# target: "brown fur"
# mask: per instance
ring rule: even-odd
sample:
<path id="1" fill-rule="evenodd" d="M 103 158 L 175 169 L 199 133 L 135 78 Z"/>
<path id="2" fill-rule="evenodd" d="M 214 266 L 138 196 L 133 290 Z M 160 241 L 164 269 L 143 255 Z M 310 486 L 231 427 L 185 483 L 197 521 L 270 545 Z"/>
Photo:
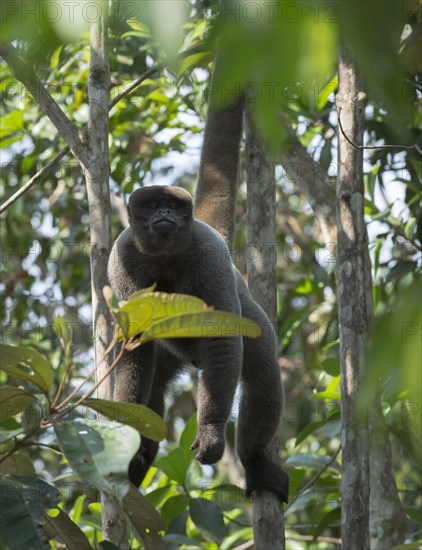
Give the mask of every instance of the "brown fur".
<path id="1" fill-rule="evenodd" d="M 238 173 L 239 167 L 239 150 L 242 131 L 243 105 L 243 97 L 239 94 L 234 97 L 225 90 L 223 84 L 219 83 L 218 74 L 218 65 L 221 59 L 217 59 L 216 72 L 213 78 L 211 89 L 202 150 L 198 181 L 195 198 L 194 216 L 215 228 L 224 238 L 229 247 L 232 248 L 234 237 L 234 220 Z M 227 104 L 227 99 L 234 100 Z"/>

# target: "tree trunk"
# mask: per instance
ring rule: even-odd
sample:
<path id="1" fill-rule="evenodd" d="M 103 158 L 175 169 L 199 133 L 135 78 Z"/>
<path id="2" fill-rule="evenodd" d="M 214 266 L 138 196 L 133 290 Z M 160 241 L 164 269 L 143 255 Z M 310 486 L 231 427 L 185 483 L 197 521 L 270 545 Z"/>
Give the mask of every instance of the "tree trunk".
<path id="1" fill-rule="evenodd" d="M 107 1 L 101 3 L 102 15 L 91 27 L 90 38 L 90 68 L 88 80 L 89 116 L 87 137 L 89 153 L 89 162 L 83 166 L 87 189 L 90 221 L 92 303 L 95 361 L 97 368 L 96 376 L 98 380 L 104 375 L 110 362 L 102 357 L 112 339 L 112 319 L 103 294 L 103 287 L 108 284 L 107 275 L 107 265 L 111 247 L 111 209 L 109 179 L 110 174 L 108 140 L 109 122 L 110 78 L 108 60 L 108 14 Z M 126 524 L 123 513 L 115 498 L 105 493 L 101 494 L 103 537 L 122 549 L 127 548 Z M 98 397 L 104 399 L 112 399 L 112 379 L 108 376 L 97 390 Z"/>
<path id="2" fill-rule="evenodd" d="M 348 141 L 343 133 L 338 131 L 338 172 L 336 204 L 337 208 L 338 260 L 337 272 L 341 376 L 342 440 L 342 517 L 341 522 L 343 550 L 369 549 L 369 497 L 368 422 L 366 412 L 357 411 L 357 401 L 366 367 L 366 347 L 368 336 L 368 318 L 366 292 L 366 271 L 367 238 L 364 217 L 363 152 Z M 354 65 L 344 47 L 339 48 L 339 87 L 337 97 L 337 110 L 345 133 L 353 144 L 363 145 L 365 97 Z"/>
<path id="3" fill-rule="evenodd" d="M 252 125 L 250 110 L 247 106 L 245 114 L 248 223 L 248 285 L 252 296 L 267 313 L 275 331 L 277 327 L 276 266 L 276 247 L 275 228 L 276 224 L 275 169 L 274 163 L 270 163 L 263 145 Z M 254 546 L 255 550 L 285 549 L 284 520 L 283 505 L 273 493 L 264 491 L 261 496 L 253 495 L 253 518 Z M 268 450 L 273 460 L 279 464 L 279 445 L 276 436 L 269 446 Z"/>

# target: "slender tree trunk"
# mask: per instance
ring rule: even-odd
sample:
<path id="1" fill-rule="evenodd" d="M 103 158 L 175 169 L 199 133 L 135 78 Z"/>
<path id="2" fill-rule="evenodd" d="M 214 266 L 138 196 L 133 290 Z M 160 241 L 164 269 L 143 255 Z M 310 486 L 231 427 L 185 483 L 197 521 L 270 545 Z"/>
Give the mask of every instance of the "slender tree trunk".
<path id="1" fill-rule="evenodd" d="M 101 4 L 102 16 L 91 26 L 90 39 L 90 68 L 88 82 L 89 110 L 89 119 L 87 137 L 87 144 L 89 151 L 89 162 L 83 166 L 86 182 L 89 206 L 91 253 L 91 278 L 95 363 L 97 367 L 97 380 L 104 375 L 109 365 L 107 361 L 102 358 L 112 338 L 112 319 L 103 295 L 103 287 L 108 284 L 107 275 L 107 263 L 111 248 L 111 210 L 109 180 L 110 174 L 108 140 L 109 122 L 110 78 L 108 60 L 108 3 L 104 0 Z M 103 493 L 101 497 L 102 507 L 103 536 L 120 548 L 127 548 L 126 524 L 123 513 L 115 498 Z M 98 398 L 112 399 L 112 379 L 108 376 L 97 390 Z"/>
<path id="2" fill-rule="evenodd" d="M 267 313 L 274 328 L 277 332 L 276 262 L 276 249 L 275 228 L 276 224 L 275 167 L 274 163 L 269 161 L 263 144 L 252 125 L 250 110 L 247 106 L 245 114 L 248 223 L 248 285 L 252 296 Z M 273 493 L 264 491 L 261 496 L 253 495 L 253 518 L 254 546 L 255 550 L 280 550 L 285 548 L 284 519 L 283 505 Z M 280 462 L 278 441 L 276 436 L 269 446 L 268 451 L 275 462 Z"/>
<path id="3" fill-rule="evenodd" d="M 366 412 L 357 412 L 357 400 L 366 368 L 366 347 L 368 336 L 368 320 L 366 290 L 367 273 L 365 268 L 367 249 L 366 228 L 364 218 L 363 152 L 349 143 L 344 134 L 339 130 L 338 137 L 337 223 L 338 243 L 338 297 L 341 375 L 342 441 L 342 517 L 341 522 L 343 550 L 369 549 L 369 495 L 368 424 Z M 344 47 L 339 48 L 339 87 L 337 97 L 337 108 L 344 132 L 354 144 L 363 145 L 365 97 L 354 65 Z"/>

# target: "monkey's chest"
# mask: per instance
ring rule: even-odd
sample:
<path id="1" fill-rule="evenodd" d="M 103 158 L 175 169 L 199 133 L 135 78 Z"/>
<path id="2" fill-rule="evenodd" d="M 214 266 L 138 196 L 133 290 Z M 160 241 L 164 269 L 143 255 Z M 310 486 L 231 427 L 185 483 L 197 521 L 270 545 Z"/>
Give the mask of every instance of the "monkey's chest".
<path id="1" fill-rule="evenodd" d="M 180 262 L 156 263 L 150 262 L 138 264 L 135 270 L 131 269 L 133 281 L 137 289 L 146 288 L 155 284 L 156 286 L 156 291 L 171 293 L 188 293 L 192 294 L 192 270 L 186 270 L 186 266 L 178 264 Z"/>

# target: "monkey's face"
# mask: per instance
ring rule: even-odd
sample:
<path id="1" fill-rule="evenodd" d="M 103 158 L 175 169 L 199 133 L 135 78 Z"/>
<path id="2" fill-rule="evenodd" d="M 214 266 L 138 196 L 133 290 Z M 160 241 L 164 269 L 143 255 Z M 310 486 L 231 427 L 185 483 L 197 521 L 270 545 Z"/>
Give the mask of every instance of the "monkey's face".
<path id="1" fill-rule="evenodd" d="M 136 190 L 129 198 L 128 209 L 129 221 L 134 242 L 141 252 L 148 254 L 168 256 L 178 254 L 188 247 L 191 237 L 192 211 L 192 198 L 187 192 L 180 188 L 167 186 L 152 186 Z"/>

